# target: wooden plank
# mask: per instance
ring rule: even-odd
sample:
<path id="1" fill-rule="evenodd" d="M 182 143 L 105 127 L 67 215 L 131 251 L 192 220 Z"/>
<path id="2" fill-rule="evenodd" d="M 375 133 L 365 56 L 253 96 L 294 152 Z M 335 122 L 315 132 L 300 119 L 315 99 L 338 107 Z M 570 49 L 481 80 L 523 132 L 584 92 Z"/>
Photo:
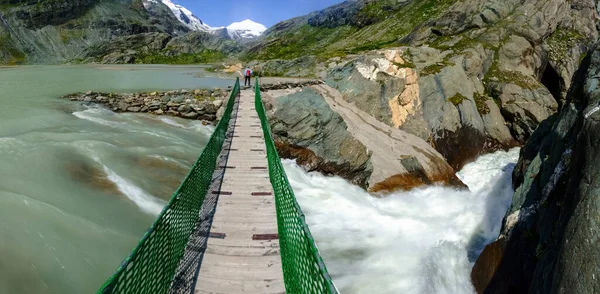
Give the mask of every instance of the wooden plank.
<path id="1" fill-rule="evenodd" d="M 218 201 L 211 225 L 212 238 L 208 239 L 207 246 L 198 276 L 195 293 L 285 293 L 278 237 L 277 216 L 273 192 L 268 173 L 265 145 L 261 123 L 254 109 L 254 91 L 245 89 L 241 94 L 240 104 L 231 143 L 228 147 L 230 150 Z"/>
<path id="2" fill-rule="evenodd" d="M 228 279 L 207 277 L 199 275 L 195 294 L 196 293 L 285 293 L 285 287 L 282 280 L 256 280 L 244 281 Z M 197 292 L 199 291 L 206 291 L 204 292 Z"/>

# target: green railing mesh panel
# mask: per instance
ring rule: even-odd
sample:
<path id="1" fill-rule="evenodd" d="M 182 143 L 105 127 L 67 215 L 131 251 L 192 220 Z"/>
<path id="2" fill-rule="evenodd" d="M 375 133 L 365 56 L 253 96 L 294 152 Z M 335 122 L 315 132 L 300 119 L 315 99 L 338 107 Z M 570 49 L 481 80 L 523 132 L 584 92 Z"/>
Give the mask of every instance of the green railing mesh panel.
<path id="1" fill-rule="evenodd" d="M 178 265 L 191 235 L 199 220 L 199 213 L 208 189 L 223 145 L 236 98 L 240 91 L 239 79 L 237 79 L 223 116 L 200 156 L 172 198 L 143 237 L 139 243 L 111 277 L 107 280 L 98 293 L 149 294 L 167 293 L 170 287 Z"/>
<path id="2" fill-rule="evenodd" d="M 272 138 L 270 128 L 261 97 L 258 77 L 255 88 L 255 106 L 262 125 L 266 146 L 269 169 L 270 180 L 274 189 L 276 204 L 278 229 L 286 293 L 300 294 L 305 293 L 338 293 L 320 256 L 319 251 L 305 221 L 305 217 L 297 201 L 289 183 Z"/>

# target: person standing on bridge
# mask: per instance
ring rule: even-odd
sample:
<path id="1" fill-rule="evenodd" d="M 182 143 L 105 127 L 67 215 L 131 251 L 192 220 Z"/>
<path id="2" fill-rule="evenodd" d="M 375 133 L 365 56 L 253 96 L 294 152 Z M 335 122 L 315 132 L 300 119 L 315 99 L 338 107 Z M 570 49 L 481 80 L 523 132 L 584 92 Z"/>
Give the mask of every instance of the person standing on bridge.
<path id="1" fill-rule="evenodd" d="M 243 77 L 244 75 L 245 79 L 244 85 L 250 87 L 251 85 L 251 77 L 253 73 L 249 66 L 243 71 Z"/>

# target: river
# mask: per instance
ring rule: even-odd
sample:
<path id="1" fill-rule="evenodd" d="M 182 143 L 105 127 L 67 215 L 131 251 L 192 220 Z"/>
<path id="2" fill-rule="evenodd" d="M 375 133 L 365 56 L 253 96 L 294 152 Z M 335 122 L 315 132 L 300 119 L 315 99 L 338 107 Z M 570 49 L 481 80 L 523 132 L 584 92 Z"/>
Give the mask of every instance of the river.
<path id="1" fill-rule="evenodd" d="M 0 237 L 0 294 L 25 293 L 49 293 L 74 294 L 95 292 L 136 244 L 183 178 L 210 136 L 213 128 L 193 121 L 139 114 L 116 114 L 101 108 L 84 106 L 80 103 L 57 99 L 63 94 L 90 90 L 124 92 L 221 87 L 232 85 L 232 80 L 209 77 L 196 67 L 140 66 L 31 66 L 0 69 Z M 473 261 L 485 244 L 495 238 L 511 198 L 510 173 L 518 155 L 517 149 L 484 156 L 461 171 L 458 176 L 471 188 L 470 192 L 438 187 L 431 187 L 394 194 L 386 198 L 373 198 L 360 189 L 339 178 L 304 172 L 291 161 L 285 161 L 285 167 L 328 268 L 342 293 L 472 293 L 469 274 Z"/>
<path id="2" fill-rule="evenodd" d="M 325 177 L 318 173 L 307 173 L 290 161 L 286 161 L 284 166 L 297 198 L 306 215 L 308 223 L 330 273 L 341 293 L 396 293 L 451 294 L 474 293 L 470 278 L 471 269 L 476 258 L 487 244 L 498 236 L 502 220 L 512 200 L 511 174 L 518 157 L 518 148 L 507 152 L 499 152 L 480 157 L 476 162 L 466 165 L 458 174 L 459 178 L 470 187 L 470 192 L 441 187 L 430 187 L 395 193 L 385 198 L 374 198 L 359 188 L 338 177 Z"/>
<path id="3" fill-rule="evenodd" d="M 128 92 L 143 90 L 165 90 L 210 87 L 225 87 L 233 84 L 232 80 L 195 77 L 202 69 L 191 67 L 131 66 L 104 67 L 84 66 L 30 66 L 0 69 L 0 198 L 0 294 L 29 293 L 93 293 L 116 268 L 135 245 L 175 190 L 204 146 L 213 129 L 198 122 L 139 114 L 116 114 L 100 108 L 87 108 L 79 103 L 57 99 L 62 95 L 72 92 L 94 90 Z"/>

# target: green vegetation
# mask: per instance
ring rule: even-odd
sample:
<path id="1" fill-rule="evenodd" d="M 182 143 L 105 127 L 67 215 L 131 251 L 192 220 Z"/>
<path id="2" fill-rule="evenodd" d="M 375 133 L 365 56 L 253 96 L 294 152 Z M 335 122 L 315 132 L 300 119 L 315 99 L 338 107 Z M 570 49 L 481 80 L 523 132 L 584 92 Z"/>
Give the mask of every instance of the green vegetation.
<path id="1" fill-rule="evenodd" d="M 474 101 L 476 105 L 478 112 L 483 115 L 491 113 L 490 112 L 490 110 L 487 104 L 486 105 L 486 100 L 488 100 L 488 97 L 477 92 L 476 91 L 473 95 Z"/>
<path id="2" fill-rule="evenodd" d="M 532 77 L 522 74 L 521 72 L 508 70 L 501 70 L 498 65 L 499 64 L 498 55 L 497 51 L 494 57 L 494 62 L 485 75 L 483 81 L 485 86 L 491 82 L 495 82 L 507 84 L 514 84 L 522 88 L 531 90 L 536 89 L 540 87 L 540 83 Z"/>
<path id="3" fill-rule="evenodd" d="M 564 57 L 569 55 L 569 51 L 573 48 L 577 47 L 580 43 L 585 43 L 586 37 L 578 32 L 577 31 L 562 29 L 564 28 L 558 28 L 546 41 L 550 49 L 548 58 L 553 61 L 560 63 Z"/>
<path id="4" fill-rule="evenodd" d="M 460 93 L 458 93 L 453 96 L 447 99 L 447 101 L 452 103 L 452 104 L 456 106 L 460 105 L 463 101 L 464 100 L 468 98 L 466 97 Z"/>
<path id="5" fill-rule="evenodd" d="M 454 66 L 455 64 L 445 59 L 445 60 L 442 61 L 428 66 L 423 69 L 420 73 L 421 76 L 425 76 L 439 73 L 444 68 L 450 66 Z"/>
<path id="6" fill-rule="evenodd" d="M 4 62 L 8 65 L 16 65 L 25 63 L 26 59 L 25 54 L 21 51 L 14 47 L 12 39 L 9 33 L 2 33 L 0 36 L 0 62 L 2 62 L 2 52 L 6 52 L 8 58 Z"/>
<path id="7" fill-rule="evenodd" d="M 82 29 L 72 29 L 58 28 L 59 35 L 62 42 L 65 43 L 69 43 L 71 40 L 82 39 L 85 37 L 85 31 Z"/>
<path id="8" fill-rule="evenodd" d="M 219 51 L 215 50 L 207 50 L 203 52 L 198 54 L 183 54 L 172 56 L 168 56 L 161 54 L 157 53 L 149 54 L 143 54 L 136 56 L 135 61 L 136 63 L 151 64 L 202 64 L 216 62 L 224 60 L 226 58 L 225 54 Z"/>
<path id="9" fill-rule="evenodd" d="M 525 75 L 520 72 L 516 71 L 503 71 L 496 68 L 495 70 L 490 69 L 490 71 L 486 75 L 483 81 L 487 83 L 492 82 L 497 82 L 507 84 L 514 84 L 522 88 L 531 90 L 535 89 L 540 88 L 540 83 L 532 77 Z"/>
<path id="10" fill-rule="evenodd" d="M 323 58 L 339 56 L 400 45 L 398 41 L 424 22 L 438 16 L 458 0 L 421 0 L 399 5 L 394 1 L 376 1 L 370 2 L 355 14 L 347 17 L 352 19 L 352 25 L 348 24 L 332 28 L 312 26 L 308 24 L 307 19 L 297 19 L 289 21 L 285 24 L 287 27 L 268 35 L 266 40 L 243 58 L 247 60 L 256 59 L 262 60 L 275 59 L 292 59 L 308 55 L 314 55 Z"/>

